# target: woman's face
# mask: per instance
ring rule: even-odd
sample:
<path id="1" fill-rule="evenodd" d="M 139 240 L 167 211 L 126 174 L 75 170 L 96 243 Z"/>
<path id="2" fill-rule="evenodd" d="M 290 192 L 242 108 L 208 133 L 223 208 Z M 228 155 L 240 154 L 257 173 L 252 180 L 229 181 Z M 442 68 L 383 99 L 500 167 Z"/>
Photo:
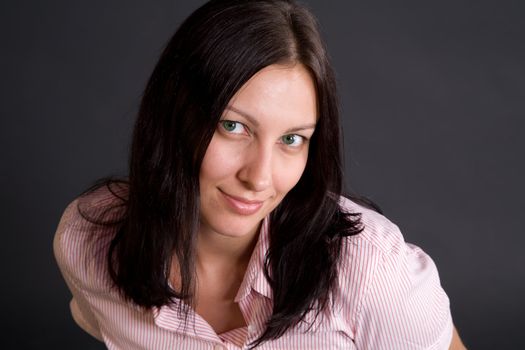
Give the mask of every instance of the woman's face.
<path id="1" fill-rule="evenodd" d="M 309 140 L 313 134 L 317 118 L 317 104 L 314 84 L 306 68 L 299 64 L 291 66 L 275 65 L 269 66 L 256 73 L 232 98 L 222 116 L 204 157 L 200 172 L 201 218 L 201 232 L 215 233 L 233 237 L 240 237 L 255 233 L 262 219 L 270 213 L 296 184 L 304 171 L 308 155 Z"/>

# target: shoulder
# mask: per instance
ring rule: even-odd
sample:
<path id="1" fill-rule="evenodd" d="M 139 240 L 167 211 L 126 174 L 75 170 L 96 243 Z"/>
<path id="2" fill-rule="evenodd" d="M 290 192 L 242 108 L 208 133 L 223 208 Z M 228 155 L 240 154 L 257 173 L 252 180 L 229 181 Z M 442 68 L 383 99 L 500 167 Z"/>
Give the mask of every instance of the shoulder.
<path id="1" fill-rule="evenodd" d="M 401 248 L 405 242 L 402 234 L 398 226 L 386 217 L 374 210 L 359 204 L 345 197 L 340 197 L 339 203 L 343 212 L 359 214 L 363 230 L 357 235 L 348 237 L 349 243 L 357 243 L 370 245 L 376 254 L 388 254 Z"/>
<path id="2" fill-rule="evenodd" d="M 452 323 L 450 313 L 449 299 L 441 286 L 437 268 L 430 256 L 420 248 L 405 241 L 398 227 L 383 215 L 362 206 L 346 198 L 341 198 L 340 205 L 344 211 L 360 214 L 363 230 L 360 234 L 348 237 L 345 242 L 343 258 L 341 262 L 339 291 L 346 320 L 355 337 L 355 343 L 364 349 L 370 348 L 435 349 L 447 348 L 450 341 Z"/>
<path id="3" fill-rule="evenodd" d="M 111 191 L 104 186 L 88 194 L 75 199 L 65 209 L 60 219 L 53 241 L 54 254 L 58 264 L 65 278 L 69 278 L 74 283 L 94 287 L 107 280 L 106 273 L 106 254 L 109 243 L 118 229 L 118 224 L 106 225 L 101 223 L 117 222 L 118 218 L 122 216 L 124 208 L 122 199 L 124 194 L 122 187 L 116 191 Z"/>
<path id="4" fill-rule="evenodd" d="M 402 249 L 405 244 L 403 237 L 398 227 L 382 214 L 361 205 L 345 197 L 340 197 L 339 202 L 342 212 L 359 215 L 362 231 L 358 234 L 346 237 L 343 242 L 339 273 L 339 289 L 342 300 L 349 316 L 347 317 L 352 325 L 357 324 L 357 317 L 363 305 L 363 301 L 368 294 L 376 276 L 388 257 L 393 256 Z"/>

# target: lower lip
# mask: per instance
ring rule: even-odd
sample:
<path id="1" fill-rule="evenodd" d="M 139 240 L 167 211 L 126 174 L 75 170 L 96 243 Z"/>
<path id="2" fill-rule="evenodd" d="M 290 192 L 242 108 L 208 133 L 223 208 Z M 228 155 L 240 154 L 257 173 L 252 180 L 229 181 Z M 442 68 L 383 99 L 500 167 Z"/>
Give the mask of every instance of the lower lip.
<path id="1" fill-rule="evenodd" d="M 230 208 L 236 213 L 242 215 L 252 215 L 256 213 L 262 206 L 264 202 L 254 203 L 247 203 L 237 200 L 221 191 L 221 193 L 225 199 Z"/>

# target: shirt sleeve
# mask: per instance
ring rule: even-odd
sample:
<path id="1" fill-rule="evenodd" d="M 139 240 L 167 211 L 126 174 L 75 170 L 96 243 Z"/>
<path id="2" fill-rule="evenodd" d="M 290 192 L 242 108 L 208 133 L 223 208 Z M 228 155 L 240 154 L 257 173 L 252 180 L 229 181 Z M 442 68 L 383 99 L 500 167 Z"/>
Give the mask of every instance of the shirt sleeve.
<path id="1" fill-rule="evenodd" d="M 358 349 L 386 349 L 393 350 L 428 349 L 437 350 L 448 349 L 451 341 L 453 328 L 448 297 L 441 287 L 437 269 L 431 258 L 422 250 L 416 246 L 402 242 L 386 254 L 382 256 L 372 279 L 360 306 L 356 320 L 355 342 Z"/>
<path id="2" fill-rule="evenodd" d="M 78 277 L 75 277 L 76 272 L 80 269 L 81 265 L 78 258 L 79 254 L 79 246 L 81 241 L 74 233 L 78 227 L 76 224 L 78 217 L 76 205 L 77 201 L 73 201 L 66 209 L 59 223 L 54 239 L 53 244 L 54 254 L 63 277 L 68 287 L 72 294 L 72 298 L 70 302 L 70 308 L 72 316 L 76 323 L 86 332 L 102 342 L 102 337 L 97 320 L 79 286 Z"/>
<path id="3" fill-rule="evenodd" d="M 103 341 L 103 339 L 96 319 L 85 300 L 76 293 L 73 292 L 73 297 L 70 302 L 70 308 L 72 316 L 78 326 L 82 328 L 86 332 L 92 336 L 100 341 Z"/>

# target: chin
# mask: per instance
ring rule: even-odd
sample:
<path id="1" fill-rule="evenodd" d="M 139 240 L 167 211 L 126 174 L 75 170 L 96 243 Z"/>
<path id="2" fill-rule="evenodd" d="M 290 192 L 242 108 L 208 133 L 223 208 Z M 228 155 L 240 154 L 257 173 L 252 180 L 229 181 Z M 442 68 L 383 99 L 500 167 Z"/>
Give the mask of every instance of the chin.
<path id="1" fill-rule="evenodd" d="M 234 238 L 235 237 L 244 237 L 249 235 L 256 231 L 258 232 L 259 226 L 263 219 L 256 221 L 247 223 L 244 220 L 235 222 L 236 221 L 229 221 L 223 222 L 219 225 L 210 227 L 212 230 L 222 235 Z"/>

